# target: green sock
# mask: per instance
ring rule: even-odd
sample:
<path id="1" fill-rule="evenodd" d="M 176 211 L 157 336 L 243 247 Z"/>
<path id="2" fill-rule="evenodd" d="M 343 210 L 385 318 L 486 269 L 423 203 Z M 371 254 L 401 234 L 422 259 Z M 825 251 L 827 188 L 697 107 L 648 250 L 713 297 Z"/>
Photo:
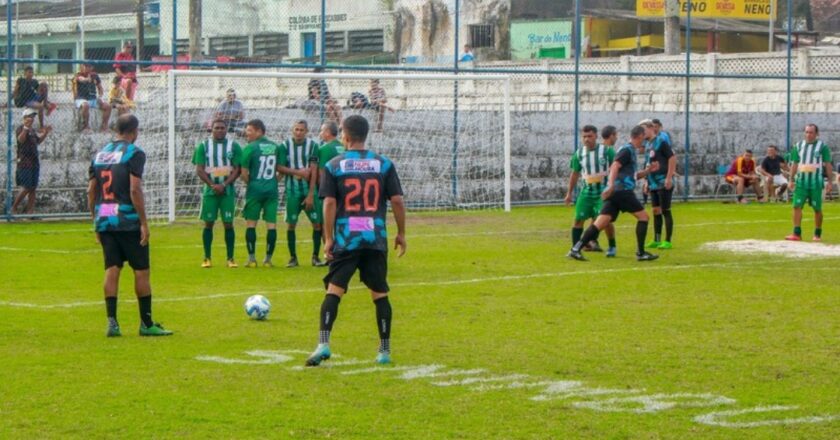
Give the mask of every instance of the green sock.
<path id="1" fill-rule="evenodd" d="M 609 246 L 610 247 L 616 247 L 616 239 L 614 238 L 608 238 Z"/>
<path id="2" fill-rule="evenodd" d="M 794 234 L 801 237 L 802 231 L 801 227 L 797 226 L 795 227 L 794 228 Z"/>
<path id="3" fill-rule="evenodd" d="M 234 228 L 225 229 L 225 241 L 227 253 L 227 259 L 232 260 L 234 255 L 235 233 Z"/>
<path id="4" fill-rule="evenodd" d="M 295 230 L 287 230 L 287 243 L 289 251 L 291 257 L 296 257 L 296 235 Z"/>
<path id="5" fill-rule="evenodd" d="M 268 259 L 272 256 L 275 249 L 277 237 L 277 233 L 276 229 L 271 229 L 267 231 L 267 248 L 266 255 Z"/>
<path id="6" fill-rule="evenodd" d="M 579 242 L 583 233 L 583 228 L 574 228 L 573 226 L 571 233 L 573 246 Z"/>
<path id="7" fill-rule="evenodd" d="M 322 232 L 321 230 L 313 230 L 312 238 L 313 240 L 313 254 L 314 256 L 318 256 L 320 251 Z"/>
<path id="8" fill-rule="evenodd" d="M 246 228 L 246 248 L 249 255 L 250 261 L 255 259 L 256 235 L 256 228 Z"/>
<path id="9" fill-rule="evenodd" d="M 821 237 L 822 229 L 820 228 L 816 228 L 814 234 L 817 237 Z"/>
<path id="10" fill-rule="evenodd" d="M 211 256 L 211 250 L 213 238 L 213 229 L 204 227 L 202 236 L 204 249 L 205 258 L 210 260 Z"/>

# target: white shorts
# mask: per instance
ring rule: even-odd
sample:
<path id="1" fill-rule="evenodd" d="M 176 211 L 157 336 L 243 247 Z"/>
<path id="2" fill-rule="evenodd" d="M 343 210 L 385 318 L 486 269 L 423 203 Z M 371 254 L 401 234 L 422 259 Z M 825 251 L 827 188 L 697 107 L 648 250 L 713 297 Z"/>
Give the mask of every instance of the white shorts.
<path id="1" fill-rule="evenodd" d="M 75 105 L 77 109 L 81 108 L 82 105 L 87 102 L 89 104 L 90 108 L 95 109 L 99 108 L 99 99 L 88 100 L 86 99 L 76 99 L 75 101 Z"/>
<path id="2" fill-rule="evenodd" d="M 773 177 L 773 185 L 776 186 L 780 186 L 789 184 L 787 179 L 782 173 L 778 175 L 771 176 Z"/>

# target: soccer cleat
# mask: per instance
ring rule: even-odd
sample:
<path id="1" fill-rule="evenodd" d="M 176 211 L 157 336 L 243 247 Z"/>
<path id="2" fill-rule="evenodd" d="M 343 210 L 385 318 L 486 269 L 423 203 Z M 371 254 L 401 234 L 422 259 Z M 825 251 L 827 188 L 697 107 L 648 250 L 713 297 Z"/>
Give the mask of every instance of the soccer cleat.
<path id="1" fill-rule="evenodd" d="M 617 248 L 613 246 L 612 247 L 608 247 L 607 251 L 605 255 L 605 256 L 609 258 L 616 257 L 617 253 Z"/>
<path id="2" fill-rule="evenodd" d="M 785 240 L 790 241 L 801 241 L 801 236 L 795 234 L 791 234 L 785 237 Z"/>
<path id="3" fill-rule="evenodd" d="M 108 327 L 106 335 L 108 337 L 120 337 L 121 335 L 121 331 L 119 326 L 117 323 L 113 323 L 108 325 Z"/>
<path id="4" fill-rule="evenodd" d="M 594 252 L 603 252 L 603 250 L 600 246 L 597 240 L 591 240 L 588 246 L 589 247 L 589 251 Z"/>
<path id="5" fill-rule="evenodd" d="M 816 235 L 812 237 L 812 241 L 815 242 L 821 242 L 821 237 Z"/>
<path id="6" fill-rule="evenodd" d="M 658 259 L 658 255 L 652 254 L 648 252 L 644 252 L 640 254 L 637 254 L 637 261 L 652 261 Z"/>
<path id="7" fill-rule="evenodd" d="M 263 267 L 270 267 L 268 268 L 274 267 L 273 263 L 272 263 L 271 259 L 267 258 L 265 260 L 264 258 L 263 264 L 262 262 Z"/>
<path id="8" fill-rule="evenodd" d="M 238 264 L 232 259 L 228 259 L 230 260 L 227 260 L 227 267 L 230 268 L 238 268 Z"/>
<path id="9" fill-rule="evenodd" d="M 390 354 L 389 352 L 379 352 L 375 360 L 375 363 L 383 365 L 389 364 L 391 363 L 391 359 Z"/>
<path id="10" fill-rule="evenodd" d="M 212 266 L 211 260 L 209 258 L 205 258 L 201 266 L 203 268 L 211 268 Z"/>
<path id="11" fill-rule="evenodd" d="M 285 267 L 288 268 L 292 268 L 300 266 L 296 257 L 292 257 L 286 265 Z"/>
<path id="12" fill-rule="evenodd" d="M 671 242 L 667 241 L 662 241 L 657 248 L 660 249 L 672 249 L 673 247 Z"/>
<path id="13" fill-rule="evenodd" d="M 580 261 L 587 261 L 586 259 L 579 250 L 572 249 L 567 253 L 567 257 Z"/>
<path id="14" fill-rule="evenodd" d="M 659 247 L 661 243 L 662 242 L 656 241 L 650 241 L 646 246 L 646 248 L 650 249 L 654 249 Z"/>
<path id="15" fill-rule="evenodd" d="M 147 327 L 142 323 L 141 323 L 139 331 L 140 336 L 169 336 L 173 334 L 173 331 L 165 330 L 161 324 L 157 323 L 153 323 L 153 326 Z"/>
<path id="16" fill-rule="evenodd" d="M 305 365 L 308 366 L 318 366 L 323 361 L 330 359 L 331 355 L 331 352 L 328 344 L 318 344 L 315 350 L 307 359 Z"/>
<path id="17" fill-rule="evenodd" d="M 249 259 L 245 266 L 247 268 L 254 268 L 258 267 L 256 260 L 252 259 Z"/>
<path id="18" fill-rule="evenodd" d="M 311 260 L 312 266 L 317 267 L 322 267 L 327 265 L 327 263 L 323 261 L 321 261 L 317 255 L 313 255 Z"/>

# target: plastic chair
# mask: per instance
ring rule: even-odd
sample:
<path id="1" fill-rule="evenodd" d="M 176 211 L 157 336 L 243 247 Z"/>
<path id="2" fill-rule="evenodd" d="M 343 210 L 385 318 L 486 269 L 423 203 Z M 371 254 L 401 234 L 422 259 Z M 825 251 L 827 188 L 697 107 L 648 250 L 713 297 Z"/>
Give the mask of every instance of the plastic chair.
<path id="1" fill-rule="evenodd" d="M 720 194 L 722 194 L 722 190 L 726 188 L 732 188 L 732 186 L 725 180 L 725 176 L 729 168 L 729 165 L 719 165 L 717 168 L 718 182 L 715 188 L 714 193 L 715 198 Z"/>

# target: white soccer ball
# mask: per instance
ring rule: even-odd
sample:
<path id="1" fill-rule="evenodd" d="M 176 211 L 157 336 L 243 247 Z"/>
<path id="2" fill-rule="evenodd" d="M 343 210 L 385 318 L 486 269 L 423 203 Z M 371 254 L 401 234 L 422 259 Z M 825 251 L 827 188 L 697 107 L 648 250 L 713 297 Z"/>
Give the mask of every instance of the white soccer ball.
<path id="1" fill-rule="evenodd" d="M 253 295 L 246 300 L 244 307 L 247 314 L 250 318 L 257 320 L 264 320 L 270 312 L 271 305 L 267 298 L 261 295 Z"/>

